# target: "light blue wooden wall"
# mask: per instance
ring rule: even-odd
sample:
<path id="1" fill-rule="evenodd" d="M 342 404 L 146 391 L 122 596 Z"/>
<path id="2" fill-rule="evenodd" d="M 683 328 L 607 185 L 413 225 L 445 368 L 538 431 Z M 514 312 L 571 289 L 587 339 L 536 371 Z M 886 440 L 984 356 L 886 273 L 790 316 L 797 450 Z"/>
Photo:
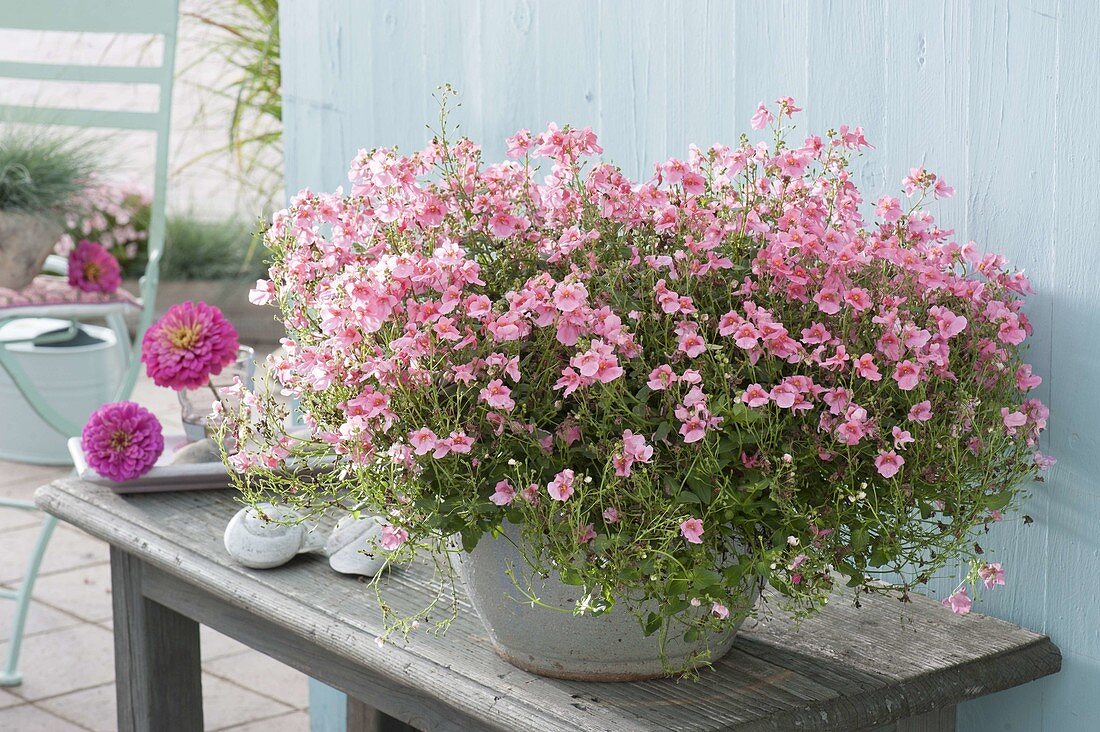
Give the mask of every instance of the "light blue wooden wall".
<path id="1" fill-rule="evenodd" d="M 1030 273 L 1038 293 L 1028 308 L 1037 330 L 1031 353 L 1053 414 L 1045 448 L 1060 460 L 1027 508 L 1035 524 L 1002 526 L 990 543 L 1009 570 L 1010 586 L 988 596 L 978 609 L 1050 634 L 1064 652 L 1064 670 L 1057 677 L 967 704 L 960 711 L 960 730 L 1082 731 L 1100 729 L 1100 293 L 1100 6 L 1093 0 L 850 2 L 693 2 L 636 0 L 475 1 L 283 0 L 284 81 L 288 188 L 329 189 L 346 182 L 346 164 L 358 147 L 399 144 L 404 150 L 422 147 L 435 114 L 431 93 L 443 81 L 462 91 L 461 125 L 495 156 L 502 154 L 504 137 L 522 126 L 537 130 L 551 120 L 595 127 L 610 158 L 636 176 L 691 143 L 736 142 L 758 101 L 789 94 L 808 108 L 804 120 L 818 132 L 841 123 L 861 124 L 876 147 L 857 167 L 868 197 L 894 191 L 911 165 L 924 164 L 945 176 L 960 192 L 937 211 L 961 238 L 1004 253 Z"/>

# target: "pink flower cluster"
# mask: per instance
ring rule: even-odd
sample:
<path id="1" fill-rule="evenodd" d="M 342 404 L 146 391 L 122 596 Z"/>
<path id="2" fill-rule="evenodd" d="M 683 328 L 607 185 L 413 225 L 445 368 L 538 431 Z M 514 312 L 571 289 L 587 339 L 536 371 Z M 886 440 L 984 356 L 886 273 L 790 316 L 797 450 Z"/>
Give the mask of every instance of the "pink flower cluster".
<path id="1" fill-rule="evenodd" d="M 140 186 L 130 183 L 95 181 L 82 193 L 78 211 L 66 222 L 67 230 L 55 247 L 55 253 L 68 257 L 81 240 L 96 241 L 132 274 L 126 267 L 131 261 L 138 260 L 147 243 L 151 200 L 149 192 Z"/>
<path id="2" fill-rule="evenodd" d="M 842 126 L 825 140 L 811 134 L 799 144 L 716 146 L 658 164 L 650 178 L 633 182 L 612 165 L 588 159 L 602 151 L 592 130 L 551 125 L 541 134 L 523 130 L 507 140 L 509 160 L 485 166 L 475 142 L 440 138 L 409 156 L 392 149 L 360 150 L 349 170 L 350 194 L 303 191 L 274 218 L 266 239 L 275 264 L 252 293 L 253 303 L 279 302 L 289 334 L 273 371 L 282 389 L 303 399 L 310 436 L 366 475 L 380 470 L 369 498 L 414 532 L 430 520 L 433 530 L 478 532 L 507 516 L 545 525 L 547 533 L 591 552 L 596 537 L 622 535 L 642 555 L 648 542 L 704 563 L 734 537 L 766 553 L 757 566 L 778 566 L 792 595 L 826 592 L 834 568 L 862 571 L 926 530 L 914 516 L 940 511 L 948 520 L 980 524 L 1009 504 L 1016 484 L 1050 462 L 1036 451 L 1048 410 L 1028 393 L 1041 383 L 1021 357 L 1021 344 L 1032 329 L 1022 305 L 1028 279 L 937 225 L 922 202 L 954 193 L 940 177 L 919 168 L 904 178 L 905 200 L 885 196 L 876 203 L 877 222 L 865 222 L 847 158 L 869 147 L 861 129 Z M 762 103 L 751 121 L 755 130 L 790 119 L 799 109 L 785 97 L 772 109 Z M 767 485 L 775 500 L 755 502 L 733 498 L 745 484 Z M 151 336 L 169 360 L 178 326 Z M 863 504 L 873 486 L 889 527 Z M 874 540 L 887 534 L 898 537 L 895 547 Z"/>

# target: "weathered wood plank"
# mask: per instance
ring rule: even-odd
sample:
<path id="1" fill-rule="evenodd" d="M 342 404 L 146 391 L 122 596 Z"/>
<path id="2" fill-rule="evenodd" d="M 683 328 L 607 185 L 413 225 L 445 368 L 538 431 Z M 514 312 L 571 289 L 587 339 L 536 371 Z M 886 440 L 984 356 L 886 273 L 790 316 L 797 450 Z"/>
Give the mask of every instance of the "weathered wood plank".
<path id="1" fill-rule="evenodd" d="M 202 732 L 203 724 L 199 627 L 197 622 L 146 598 L 142 592 L 145 579 L 142 561 L 113 546 L 111 552 L 112 598 L 114 605 L 114 627 L 118 728 L 126 732 Z"/>
<path id="2" fill-rule="evenodd" d="M 339 655 L 303 642 L 301 638 L 287 632 L 284 628 L 254 614 L 249 607 L 231 604 L 194 585 L 188 584 L 160 569 L 145 566 L 142 590 L 147 598 L 210 627 L 346 693 L 362 706 L 385 710 L 388 715 L 421 728 L 457 732 L 490 728 L 482 723 L 445 704 L 423 698 L 416 687 L 403 683 L 401 678 L 383 678 L 365 673 L 359 664 Z M 356 719 L 382 719 L 355 706 Z M 356 728 L 350 725 L 347 732 L 355 732 Z"/>
<path id="3" fill-rule="evenodd" d="M 416 634 L 407 645 L 376 647 L 380 616 L 367 589 L 354 579 L 333 574 L 319 557 L 304 557 L 276 570 L 252 571 L 230 565 L 221 545 L 222 528 L 236 508 L 229 491 L 121 498 L 94 486 L 67 479 L 39 491 L 41 507 L 135 553 L 155 569 L 147 572 L 146 594 L 232 634 L 260 628 L 245 641 L 278 658 L 300 656 L 298 667 L 387 713 L 414 724 L 450 714 L 504 728 L 581 729 L 785 730 L 870 728 L 930 712 L 1056 671 L 1060 663 L 1057 649 L 1044 637 L 997 620 L 976 615 L 958 618 L 923 597 L 906 606 L 887 598 L 863 598 L 861 610 L 839 594 L 822 614 L 803 622 L 800 629 L 779 613 L 747 626 L 733 652 L 692 683 L 665 680 L 638 684 L 590 684 L 543 679 L 521 672 L 496 658 L 463 595 L 458 598 L 461 614 L 444 637 Z M 428 567 L 415 565 L 387 576 L 387 597 L 399 611 L 418 609 L 427 602 Z M 438 710 L 415 719 L 408 712 L 423 697 Z M 203 591 L 180 590 L 180 580 Z M 383 691 L 371 696 L 370 683 Z M 336 670 L 321 674 L 326 663 Z M 210 602 L 195 600 L 205 592 Z"/>
<path id="4" fill-rule="evenodd" d="M 346 732 L 416 732 L 416 728 L 382 713 L 354 698 L 349 696 L 347 700 L 347 713 Z"/>

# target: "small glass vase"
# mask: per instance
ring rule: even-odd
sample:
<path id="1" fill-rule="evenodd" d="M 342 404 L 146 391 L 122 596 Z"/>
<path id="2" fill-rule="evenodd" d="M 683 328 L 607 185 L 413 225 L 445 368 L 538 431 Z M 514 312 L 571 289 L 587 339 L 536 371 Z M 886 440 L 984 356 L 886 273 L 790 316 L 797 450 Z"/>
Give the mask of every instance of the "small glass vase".
<path id="1" fill-rule="evenodd" d="M 224 402 L 231 401 L 221 393 L 234 384 L 235 377 L 239 377 L 246 389 L 252 389 L 256 365 L 254 348 L 240 345 L 236 360 L 210 379 L 211 384 L 200 388 L 179 390 L 178 396 L 182 411 L 181 416 L 185 436 L 188 442 L 196 442 L 208 436 L 207 430 L 214 400 L 213 388 Z M 226 408 L 233 408 L 236 404 L 226 403 Z"/>

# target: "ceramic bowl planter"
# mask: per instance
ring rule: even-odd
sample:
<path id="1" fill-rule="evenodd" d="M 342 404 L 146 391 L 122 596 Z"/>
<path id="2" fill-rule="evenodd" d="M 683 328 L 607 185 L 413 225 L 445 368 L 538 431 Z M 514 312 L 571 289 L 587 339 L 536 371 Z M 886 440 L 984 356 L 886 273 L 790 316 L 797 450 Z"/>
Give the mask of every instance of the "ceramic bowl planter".
<path id="1" fill-rule="evenodd" d="M 583 592 L 581 587 L 563 584 L 556 575 L 545 579 L 531 576 L 515 542 L 522 540 L 518 528 L 508 525 L 506 535 L 499 538 L 483 537 L 472 553 L 452 552 L 452 561 L 497 654 L 510 663 L 526 671 L 554 678 L 590 681 L 636 681 L 661 677 L 722 658 L 731 648 L 741 623 L 728 621 L 722 633 L 703 635 L 693 643 L 685 642 L 676 624 L 663 640 L 661 632 L 646 636 L 636 614 L 622 604 L 602 615 L 572 613 Z M 547 608 L 532 604 L 517 587 L 508 570 L 531 581 L 531 590 Z M 746 604 L 754 605 L 758 594 L 754 588 L 746 592 Z"/>
<path id="2" fill-rule="evenodd" d="M 64 230 L 61 223 L 48 217 L 15 211 L 0 211 L 0 287 L 20 291 L 29 284 L 35 276 L 41 272 L 44 262 Z"/>

